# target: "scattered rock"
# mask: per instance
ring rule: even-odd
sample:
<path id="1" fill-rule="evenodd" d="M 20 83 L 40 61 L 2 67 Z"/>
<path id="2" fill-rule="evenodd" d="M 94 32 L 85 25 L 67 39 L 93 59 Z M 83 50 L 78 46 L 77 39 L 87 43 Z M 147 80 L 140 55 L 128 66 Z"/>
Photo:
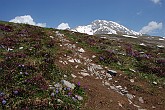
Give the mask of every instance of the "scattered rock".
<path id="1" fill-rule="evenodd" d="M 55 37 L 52 36 L 48 36 L 53 39 Z"/>
<path id="2" fill-rule="evenodd" d="M 76 95 L 77 99 L 81 101 L 82 99 L 83 101 L 83 97 L 82 97 L 78 95 L 77 96 Z"/>
<path id="3" fill-rule="evenodd" d="M 74 63 L 74 59 L 71 59 L 67 61 L 70 61 L 68 62 Z"/>
<path id="4" fill-rule="evenodd" d="M 67 78 L 67 75 L 64 75 L 64 78 Z"/>
<path id="5" fill-rule="evenodd" d="M 76 63 L 80 63 L 82 62 L 78 59 L 74 59 Z"/>
<path id="6" fill-rule="evenodd" d="M 113 79 L 112 78 L 108 78 L 109 81 Z"/>
<path id="7" fill-rule="evenodd" d="M 134 79 L 130 79 L 130 82 L 133 83 L 134 83 Z"/>
<path id="8" fill-rule="evenodd" d="M 123 107 L 121 103 L 119 101 L 118 104 L 120 107 Z"/>
<path id="9" fill-rule="evenodd" d="M 60 99 L 57 99 L 57 102 L 62 103 L 64 102 Z"/>
<path id="10" fill-rule="evenodd" d="M 127 98 L 129 99 L 133 99 L 135 97 L 131 94 L 126 94 Z"/>
<path id="11" fill-rule="evenodd" d="M 136 71 L 135 70 L 130 68 L 129 70 L 135 73 Z"/>
<path id="12" fill-rule="evenodd" d="M 80 74 L 85 77 L 86 76 L 90 76 L 88 73 L 82 72 Z"/>
<path id="13" fill-rule="evenodd" d="M 76 75 L 72 74 L 70 75 L 74 78 L 78 77 Z"/>
<path id="14" fill-rule="evenodd" d="M 56 88 L 54 87 L 49 87 L 49 89 L 53 90 L 54 89 Z"/>
<path id="15" fill-rule="evenodd" d="M 154 81 L 153 84 L 156 85 L 157 85 L 157 82 Z"/>
<path id="16" fill-rule="evenodd" d="M 117 72 L 113 70 L 108 70 L 108 72 L 106 72 L 113 76 L 116 76 Z"/>
<path id="17" fill-rule="evenodd" d="M 93 55 L 92 58 L 95 58 L 97 56 Z"/>
<path id="18" fill-rule="evenodd" d="M 23 49 L 23 47 L 19 47 L 19 49 Z"/>
<path id="19" fill-rule="evenodd" d="M 152 109 L 156 109 L 156 107 L 154 106 L 152 106 Z"/>
<path id="20" fill-rule="evenodd" d="M 106 80 L 104 84 L 106 85 L 104 86 L 110 86 L 110 82 L 109 84 Z"/>
<path id="21" fill-rule="evenodd" d="M 144 101 L 142 97 L 139 97 L 139 102 L 144 103 Z"/>
<path id="22" fill-rule="evenodd" d="M 78 68 L 78 65 L 76 65 L 75 68 Z"/>
<path id="23" fill-rule="evenodd" d="M 75 88 L 75 84 L 70 83 L 69 81 L 64 80 L 60 81 L 67 87 L 72 88 L 70 89 L 74 89 Z"/>
<path id="24" fill-rule="evenodd" d="M 83 48 L 80 48 L 78 51 L 82 53 L 85 52 Z"/>

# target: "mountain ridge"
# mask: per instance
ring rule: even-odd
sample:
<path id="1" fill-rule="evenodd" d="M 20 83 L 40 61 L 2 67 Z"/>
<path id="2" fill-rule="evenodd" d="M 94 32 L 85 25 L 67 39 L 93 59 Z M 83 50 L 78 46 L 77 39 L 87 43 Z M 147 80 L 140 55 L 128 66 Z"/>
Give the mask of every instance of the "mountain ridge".
<path id="1" fill-rule="evenodd" d="M 113 21 L 101 20 L 94 20 L 94 21 L 87 25 L 83 26 L 78 26 L 75 28 L 74 28 L 70 30 L 76 32 L 85 33 L 90 35 L 99 34 L 124 34 L 131 35 L 140 36 L 143 34 L 138 32 L 137 32 L 127 28 L 127 27 L 124 26 Z"/>

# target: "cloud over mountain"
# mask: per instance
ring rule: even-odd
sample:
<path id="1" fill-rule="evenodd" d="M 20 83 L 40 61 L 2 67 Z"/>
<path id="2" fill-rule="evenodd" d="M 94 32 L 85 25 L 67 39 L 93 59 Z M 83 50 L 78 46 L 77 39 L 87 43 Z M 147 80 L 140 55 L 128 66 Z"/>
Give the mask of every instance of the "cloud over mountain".
<path id="1" fill-rule="evenodd" d="M 62 24 L 58 25 L 57 29 L 65 30 L 66 29 L 70 29 L 70 27 L 68 23 L 60 23 Z"/>
<path id="2" fill-rule="evenodd" d="M 152 21 L 148 23 L 148 25 L 143 27 L 139 32 L 144 34 L 148 34 L 156 30 L 161 29 L 162 29 L 163 25 L 163 23 L 158 23 L 154 21 Z"/>
<path id="3" fill-rule="evenodd" d="M 21 23 L 27 24 L 34 25 L 42 27 L 46 27 L 46 23 L 36 23 L 30 15 L 26 15 L 22 16 L 18 16 L 13 19 L 12 19 L 8 22 Z"/>

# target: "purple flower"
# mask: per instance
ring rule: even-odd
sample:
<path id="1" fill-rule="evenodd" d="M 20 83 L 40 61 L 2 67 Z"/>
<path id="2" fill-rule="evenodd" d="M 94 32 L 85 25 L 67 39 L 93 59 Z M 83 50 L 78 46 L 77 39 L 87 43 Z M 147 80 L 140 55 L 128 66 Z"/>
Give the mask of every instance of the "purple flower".
<path id="1" fill-rule="evenodd" d="M 60 93 L 58 92 L 60 91 L 56 90 L 56 94 Z"/>
<path id="2" fill-rule="evenodd" d="M 24 73 L 20 72 L 21 75 Z"/>
<path id="3" fill-rule="evenodd" d="M 68 90 L 70 90 L 69 86 L 67 89 Z"/>
<path id="4" fill-rule="evenodd" d="M 12 92 L 16 95 L 17 93 L 18 95 L 18 91 L 16 90 Z"/>
<path id="5" fill-rule="evenodd" d="M 68 96 L 71 96 L 72 93 L 70 92 L 69 91 Z"/>
<path id="6" fill-rule="evenodd" d="M 25 71 L 25 75 L 28 75 L 27 71 L 26 73 Z"/>
<path id="7" fill-rule="evenodd" d="M 99 56 L 100 60 L 104 60 L 104 59 L 101 55 L 100 58 Z"/>
<path id="8" fill-rule="evenodd" d="M 6 100 L 3 99 L 2 102 L 3 106 L 4 105 L 6 104 Z"/>
<path id="9" fill-rule="evenodd" d="M 80 86 L 80 82 L 76 83 L 79 85 L 77 86 Z"/>

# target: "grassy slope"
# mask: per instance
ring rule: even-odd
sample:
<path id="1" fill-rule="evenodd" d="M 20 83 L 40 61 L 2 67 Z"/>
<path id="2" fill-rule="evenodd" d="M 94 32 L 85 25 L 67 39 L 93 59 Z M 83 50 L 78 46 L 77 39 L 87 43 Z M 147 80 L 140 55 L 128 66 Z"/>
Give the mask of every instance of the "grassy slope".
<path id="1" fill-rule="evenodd" d="M 61 80 L 65 79 L 66 80 L 70 80 L 70 71 L 60 69 L 55 63 L 56 54 L 58 51 L 59 46 L 57 44 L 58 40 L 55 38 L 53 39 L 49 36 L 55 36 L 55 31 L 57 30 L 52 29 L 42 28 L 28 25 L 24 24 L 17 24 L 2 22 L 0 22 L 0 75 L 0 100 L 1 104 L 0 105 L 0 109 L 18 109 L 23 108 L 34 109 L 79 109 L 82 102 L 76 99 L 75 95 L 79 95 L 84 96 L 84 93 L 82 89 L 78 84 L 73 90 L 64 86 Z"/>
<path id="2" fill-rule="evenodd" d="M 146 36 L 140 37 L 136 39 L 132 38 L 127 38 L 120 35 L 102 35 L 90 36 L 85 34 L 73 33 L 72 33 L 68 31 L 64 31 L 65 35 L 69 37 L 74 41 L 79 43 L 79 44 L 85 48 L 94 52 L 97 56 L 96 63 L 97 63 L 108 66 L 111 68 L 117 69 L 122 71 L 131 76 L 133 75 L 138 76 L 137 75 L 141 77 L 142 79 L 146 79 L 149 83 L 153 83 L 154 81 L 158 83 L 162 86 L 164 87 L 165 85 L 165 49 L 163 48 L 157 48 L 158 43 L 159 45 L 164 44 L 165 41 L 161 41 L 157 40 L 160 38 L 147 39 L 149 38 Z M 100 37 L 107 36 L 107 39 L 102 38 Z M 137 71 L 136 72 L 136 75 L 134 74 L 133 70 Z M 143 43 L 147 46 L 145 46 L 139 44 Z"/>
<path id="3" fill-rule="evenodd" d="M 76 109 L 80 108 L 82 101 L 77 101 L 75 102 L 73 98 L 76 94 L 84 96 L 84 91 L 77 85 L 74 90 L 66 90 L 66 88 L 61 82 L 62 79 L 71 80 L 70 71 L 59 69 L 55 62 L 58 58 L 57 59 L 59 53 L 66 53 L 64 52 L 59 52 L 60 49 L 59 42 L 56 38 L 55 33 L 57 30 L 53 29 L 43 28 L 22 24 L 15 24 L 11 23 L 1 22 L 0 25 L 0 53 L 1 51 L 0 60 L 0 74 L 1 72 L 0 81 L 0 102 L 6 101 L 6 103 L 0 105 L 1 108 L 11 108 L 27 107 L 39 109 L 52 109 L 56 108 L 61 109 Z M 157 86 L 165 87 L 165 67 L 164 69 L 165 63 L 164 64 L 165 57 L 165 50 L 162 48 L 158 48 L 155 43 L 160 41 L 156 39 L 155 42 L 148 40 L 146 40 L 146 37 L 137 39 L 127 38 L 121 36 L 115 35 L 104 35 L 109 39 L 104 39 L 100 38 L 99 39 L 100 35 L 96 36 L 90 36 L 85 34 L 75 33 L 69 32 L 71 31 L 59 31 L 65 35 L 72 41 L 76 42 L 83 47 L 91 51 L 96 55 L 95 62 L 99 64 L 105 65 L 111 68 L 122 71 L 130 77 L 135 77 L 137 76 L 148 81 L 151 85 L 154 82 L 158 83 Z M 51 89 L 48 87 L 58 83 L 62 86 L 60 91 L 57 88 Z M 141 46 L 138 44 L 142 43 L 142 42 L 149 46 Z M 68 97 L 68 93 L 74 93 Z M 59 99 L 63 101 L 63 103 L 56 100 Z M 54 36 L 54 39 L 50 38 L 50 36 Z M 163 45 L 163 40 L 159 42 Z M 132 70 L 136 70 L 136 74 L 132 71 Z M 52 98 L 52 93 L 55 93 L 55 94 Z M 65 74 L 68 77 L 64 77 Z M 137 90 L 140 87 L 136 87 Z M 56 90 L 58 91 L 57 95 Z"/>

